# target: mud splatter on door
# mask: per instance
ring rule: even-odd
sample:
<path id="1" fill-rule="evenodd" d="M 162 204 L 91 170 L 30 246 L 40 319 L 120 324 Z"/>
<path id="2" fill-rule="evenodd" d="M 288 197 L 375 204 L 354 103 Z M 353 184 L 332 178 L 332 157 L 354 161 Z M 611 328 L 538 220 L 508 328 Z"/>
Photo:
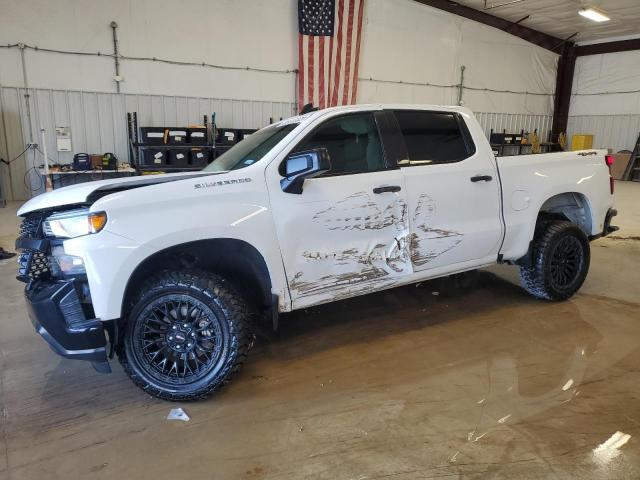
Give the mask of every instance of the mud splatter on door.
<path id="1" fill-rule="evenodd" d="M 434 259 L 451 250 L 461 243 L 463 239 L 463 235 L 454 231 L 439 228 L 433 224 L 437 206 L 435 201 L 427 194 L 420 194 L 413 216 L 413 231 L 410 236 L 409 243 L 410 256 L 412 263 L 416 266 L 424 266 Z"/>

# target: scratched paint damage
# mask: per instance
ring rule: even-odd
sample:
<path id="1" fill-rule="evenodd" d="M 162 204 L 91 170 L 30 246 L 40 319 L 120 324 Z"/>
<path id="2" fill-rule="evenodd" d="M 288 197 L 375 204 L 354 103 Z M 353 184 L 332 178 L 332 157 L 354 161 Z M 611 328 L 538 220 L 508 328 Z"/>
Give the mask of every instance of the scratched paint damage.
<path id="1" fill-rule="evenodd" d="M 290 278 L 289 285 L 294 298 L 322 296 L 327 302 L 387 287 L 397 282 L 399 278 L 411 273 L 414 266 L 421 266 L 456 247 L 464 237 L 457 232 L 433 227 L 433 217 L 436 212 L 436 204 L 430 196 L 425 194 L 420 195 L 413 216 L 414 233 L 409 233 L 408 206 L 400 196 L 389 197 L 386 204 L 363 191 L 353 194 L 318 212 L 313 217 L 314 222 L 333 232 L 352 232 L 349 241 L 352 245 L 342 250 L 302 251 L 303 268 Z M 389 239 L 389 243 L 371 242 L 371 232 L 377 232 L 375 239 Z"/>
<path id="2" fill-rule="evenodd" d="M 382 209 L 371 197 L 367 192 L 358 192 L 315 214 L 313 219 L 330 230 L 367 230 L 372 229 L 377 230 L 395 226 L 402 227 L 406 222 L 407 205 L 399 196 Z"/>
<path id="3" fill-rule="evenodd" d="M 451 250 L 461 243 L 463 239 L 463 235 L 457 232 L 440 228 L 433 227 L 433 218 L 437 210 L 435 201 L 427 194 L 420 194 L 414 213 L 413 220 L 414 230 L 409 239 L 409 245 L 410 257 L 413 264 L 417 266 L 422 266 L 443 254 Z"/>
<path id="4" fill-rule="evenodd" d="M 309 267 L 303 271 L 296 273 L 290 282 L 290 288 L 296 291 L 299 296 L 313 295 L 319 293 L 336 292 L 347 287 L 357 286 L 361 289 L 373 288 L 377 282 L 391 274 L 386 266 L 389 260 L 386 253 L 386 244 L 377 243 L 370 247 L 366 247 L 361 250 L 354 247 L 339 252 L 323 251 L 304 251 L 302 255 Z M 311 278 L 314 272 L 328 272 L 336 272 L 329 275 L 324 275 L 315 278 Z"/>
<path id="5" fill-rule="evenodd" d="M 316 213 L 313 217 L 315 222 L 332 231 L 347 231 L 360 232 L 388 230 L 389 244 L 368 242 L 369 234 L 359 244 L 340 251 L 327 250 L 302 252 L 305 268 L 290 278 L 289 285 L 295 298 L 324 295 L 327 301 L 339 299 L 389 286 L 396 282 L 398 278 L 412 272 L 412 265 L 421 266 L 456 247 L 464 238 L 458 232 L 432 227 L 433 216 L 436 212 L 436 204 L 428 194 L 420 195 L 413 217 L 414 233 L 409 233 L 407 203 L 396 195 L 387 205 L 378 203 L 366 192 L 357 192 Z M 384 239 L 386 232 L 381 232 Z"/>
<path id="6" fill-rule="evenodd" d="M 295 274 L 290 280 L 289 285 L 294 297 L 302 297 L 324 295 L 327 301 L 340 299 L 378 289 L 385 285 L 393 284 L 398 276 L 411 268 L 407 239 L 408 231 L 407 205 L 402 198 L 396 195 L 375 200 L 365 191 L 353 194 L 318 212 L 312 217 L 315 222 L 337 235 L 350 232 L 348 237 L 349 247 L 342 250 L 302 251 L 303 269 Z M 375 240 L 389 239 L 388 244 Z"/>

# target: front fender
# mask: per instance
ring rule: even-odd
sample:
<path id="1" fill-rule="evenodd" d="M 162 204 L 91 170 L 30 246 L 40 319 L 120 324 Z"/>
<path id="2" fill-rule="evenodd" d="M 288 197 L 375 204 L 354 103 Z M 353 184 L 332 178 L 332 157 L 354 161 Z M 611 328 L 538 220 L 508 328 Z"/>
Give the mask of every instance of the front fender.
<path id="1" fill-rule="evenodd" d="M 102 198 L 92 205 L 92 211 L 107 211 L 108 221 L 103 233 L 65 241 L 65 248 L 70 254 L 84 256 L 96 317 L 105 320 L 119 318 L 127 283 L 136 268 L 151 255 L 176 245 L 207 239 L 224 238 L 240 240 L 252 245 L 263 257 L 269 271 L 273 293 L 281 298 L 281 309 L 289 303 L 289 296 L 273 219 L 263 177 L 258 174 L 253 177 L 243 171 L 242 178 L 250 179 L 241 183 L 221 184 L 210 188 L 202 186 L 202 181 L 197 179 L 165 185 L 156 185 L 118 193 Z M 215 177 L 222 182 L 234 172 Z"/>

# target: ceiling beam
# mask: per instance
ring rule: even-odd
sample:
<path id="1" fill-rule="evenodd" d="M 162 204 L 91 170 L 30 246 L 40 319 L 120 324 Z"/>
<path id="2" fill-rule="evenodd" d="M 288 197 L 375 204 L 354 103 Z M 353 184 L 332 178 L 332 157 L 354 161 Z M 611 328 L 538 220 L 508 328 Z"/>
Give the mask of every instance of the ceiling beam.
<path id="1" fill-rule="evenodd" d="M 640 50 L 640 39 L 633 39 L 629 40 L 625 40 L 601 43 L 577 46 L 576 51 L 576 56 L 584 56 L 600 54 L 613 53 L 635 50 Z"/>
<path id="2" fill-rule="evenodd" d="M 556 53 L 562 53 L 562 48 L 566 42 L 562 39 L 524 26 L 516 22 L 509 21 L 469 7 L 460 4 L 450 0 L 413 0 L 419 3 L 451 13 L 501 30 L 525 40 L 536 45 Z"/>

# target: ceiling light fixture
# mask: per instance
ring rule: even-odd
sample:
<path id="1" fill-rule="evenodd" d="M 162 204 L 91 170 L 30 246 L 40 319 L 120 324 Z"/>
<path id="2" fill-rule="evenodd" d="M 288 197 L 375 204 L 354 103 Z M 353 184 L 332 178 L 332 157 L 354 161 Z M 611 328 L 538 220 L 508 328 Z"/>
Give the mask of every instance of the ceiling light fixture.
<path id="1" fill-rule="evenodd" d="M 586 9 L 581 9 L 578 13 L 582 16 L 597 23 L 609 21 L 611 19 L 601 11 L 594 8 L 588 8 Z"/>
<path id="2" fill-rule="evenodd" d="M 486 0 L 484 2 L 484 10 L 487 10 L 500 7 L 509 5 L 521 2 L 525 0 L 514 0 L 506 1 L 505 3 L 495 4 L 488 5 Z"/>

